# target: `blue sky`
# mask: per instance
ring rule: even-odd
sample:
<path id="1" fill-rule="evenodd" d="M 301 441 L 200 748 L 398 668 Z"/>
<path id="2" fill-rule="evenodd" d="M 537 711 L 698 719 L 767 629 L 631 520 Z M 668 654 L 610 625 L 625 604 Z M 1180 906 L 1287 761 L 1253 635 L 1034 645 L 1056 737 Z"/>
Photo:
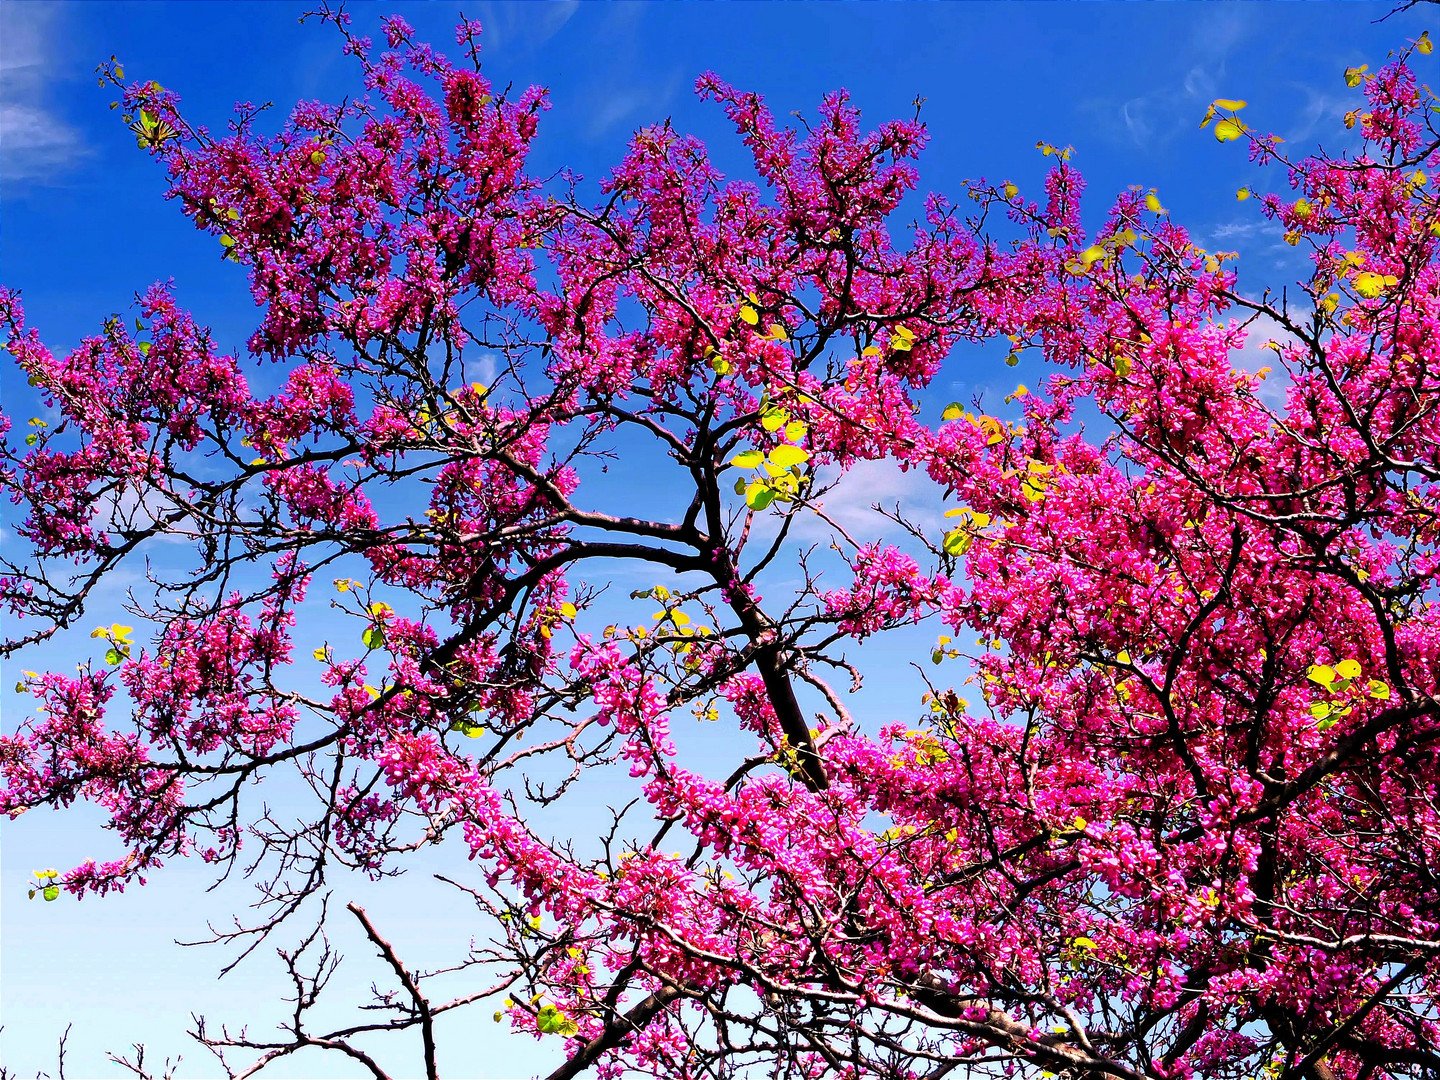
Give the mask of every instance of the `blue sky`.
<path id="1" fill-rule="evenodd" d="M 696 102 L 690 87 L 705 69 L 765 95 L 777 115 L 812 109 L 825 91 L 844 86 L 871 122 L 907 113 L 920 95 L 933 140 L 921 163 L 922 188 L 959 196 L 966 177 L 1009 178 L 1034 191 L 1046 166 L 1035 141 L 1072 145 L 1089 185 L 1092 222 L 1127 184 L 1151 186 L 1204 247 L 1240 250 L 1242 283 L 1281 285 L 1303 272 L 1296 255 L 1234 190 L 1284 184 L 1276 170 L 1259 174 L 1196 124 L 1215 96 L 1247 98 L 1249 122 L 1282 134 L 1291 150 L 1349 145 L 1339 118 L 1359 101 L 1339 74 L 1349 65 L 1378 63 L 1427 26 L 1425 9 L 1378 23 L 1384 4 L 988 4 L 464 4 L 462 10 L 483 22 L 486 71 L 497 84 L 539 82 L 553 92 L 532 163 L 541 174 L 564 165 L 594 179 L 617 161 L 632 130 L 666 118 L 706 139 L 721 166 L 743 175 L 744 153 L 716 106 Z M 53 347 L 71 346 L 155 279 L 174 277 L 179 294 L 226 348 L 240 349 L 255 320 L 243 275 L 161 198 L 164 180 L 134 144 L 92 76 L 95 65 L 115 53 L 132 75 L 177 89 L 189 116 L 219 127 L 236 99 L 276 102 L 282 113 L 296 100 L 355 92 L 355 72 L 325 27 L 298 24 L 300 3 L 6 3 L 0 19 L 0 280 L 23 290 L 29 315 Z M 102 1053 L 142 1040 L 156 1057 L 184 1052 L 183 1077 L 219 1072 L 181 1034 L 191 1009 L 265 1028 L 280 990 L 273 960 L 262 957 L 216 985 L 220 953 L 173 946 L 249 900 L 234 888 L 205 896 L 202 868 L 177 866 L 121 898 L 42 905 L 23 897 L 30 869 L 112 852 L 94 814 L 84 808 L 63 816 L 35 813 L 5 827 L 0 877 L 0 996 L 5 1064 L 21 1076 L 53 1068 L 55 1038 L 71 1020 L 70 1076 L 120 1075 Z M 417 892 L 414 877 L 380 886 L 341 882 L 374 912 L 409 960 L 436 964 L 461 952 L 472 930 L 463 907 L 444 891 Z M 469 1015 L 442 1039 L 442 1067 L 451 1076 L 517 1077 L 547 1068 L 555 1053 Z M 1040 372 L 1000 366 L 1000 349 L 971 349 L 956 357 L 932 390 L 936 400 L 1002 395 Z M 352 5 L 358 29 L 376 34 L 380 14 L 399 10 L 428 38 L 448 47 L 456 4 Z M 876 468 L 856 478 L 847 506 L 919 495 L 910 479 Z M 865 715 L 881 718 L 919 695 L 904 675 L 875 676 L 865 692 Z M 86 641 L 67 639 L 7 666 L 0 683 L 14 685 L 14 668 L 72 664 Z M 363 944 L 340 932 L 352 987 L 376 977 Z M 29 416 L 29 391 L 8 367 L 0 376 L 7 414 Z M 876 667 L 902 673 L 919 639 L 871 650 Z M 344 1075 L 322 1059 L 303 1059 L 273 1075 Z M 24 703 L 7 692 L 2 705 L 7 730 L 24 716 Z M 456 866 L 453 852 L 428 854 L 426 869 Z M 414 1054 L 392 1058 L 398 1076 L 414 1073 Z M 557 832 L 584 815 L 584 807 L 553 823 Z"/>

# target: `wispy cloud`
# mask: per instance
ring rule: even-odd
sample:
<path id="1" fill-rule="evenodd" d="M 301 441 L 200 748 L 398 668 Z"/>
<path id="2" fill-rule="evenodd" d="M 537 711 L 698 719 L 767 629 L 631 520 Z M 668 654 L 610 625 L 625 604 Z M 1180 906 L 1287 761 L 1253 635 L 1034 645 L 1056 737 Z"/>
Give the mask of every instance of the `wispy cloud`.
<path id="1" fill-rule="evenodd" d="M 54 70 L 53 48 L 60 12 L 52 5 L 33 3 L 0 3 L 0 180 L 12 183 L 52 183 L 58 180 L 88 152 L 78 131 L 59 116 L 49 100 Z"/>
<path id="2" fill-rule="evenodd" d="M 1286 140 L 1293 143 L 1310 139 L 1317 131 L 1323 131 L 1328 139 L 1332 141 L 1345 114 L 1359 103 L 1358 91 L 1349 95 L 1332 94 L 1315 86 L 1293 82 L 1290 86 L 1305 97 L 1306 101 L 1293 122 L 1293 126 L 1285 134 Z M 1347 149 L 1360 145 L 1361 138 L 1358 127 L 1348 141 Z"/>
<path id="3" fill-rule="evenodd" d="M 561 31 L 580 7 L 579 0 L 555 0 L 545 3 L 513 4 L 482 3 L 476 7 L 475 12 L 484 29 L 483 45 L 487 50 L 512 52 L 524 54 L 540 48 Z"/>
<path id="4" fill-rule="evenodd" d="M 913 469 L 904 473 L 893 460 L 858 461 L 822 499 L 824 513 L 860 545 L 884 538 L 903 547 L 908 538 L 901 527 L 875 510 L 876 505 L 891 513 L 898 508 L 903 517 L 933 538 L 943 531 L 942 489 L 924 473 Z M 834 533 L 830 524 L 816 515 L 804 513 L 797 520 L 790 535 L 803 542 L 828 542 Z"/>
<path id="5" fill-rule="evenodd" d="M 1201 19 L 1190 39 L 1177 48 L 1175 70 L 1181 74 L 1144 93 L 1119 102 L 1101 99 L 1088 102 L 1086 107 L 1114 138 L 1146 149 L 1159 149 L 1198 121 L 1203 106 L 1221 93 L 1229 55 L 1246 33 L 1248 15 L 1230 6 L 1217 6 Z"/>
<path id="6" fill-rule="evenodd" d="M 1284 412 L 1291 383 L 1290 374 L 1274 346 L 1288 348 L 1296 343 L 1296 339 L 1278 323 L 1266 316 L 1261 316 L 1249 324 L 1244 345 L 1232 355 L 1232 362 L 1241 369 L 1252 371 L 1269 369 L 1268 375 L 1257 391 L 1257 396 L 1264 405 L 1276 412 Z"/>
<path id="7" fill-rule="evenodd" d="M 624 122 L 645 126 L 658 121 L 669 108 L 682 81 L 676 76 L 659 85 L 650 85 L 616 90 L 608 94 L 603 100 L 595 102 L 586 130 L 587 137 L 592 141 L 603 138 Z"/>

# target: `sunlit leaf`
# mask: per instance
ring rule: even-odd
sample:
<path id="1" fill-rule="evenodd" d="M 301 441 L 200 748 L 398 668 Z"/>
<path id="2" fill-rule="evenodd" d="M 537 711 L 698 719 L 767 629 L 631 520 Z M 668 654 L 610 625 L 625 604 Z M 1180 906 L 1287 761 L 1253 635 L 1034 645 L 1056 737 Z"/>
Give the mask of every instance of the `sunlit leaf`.
<path id="1" fill-rule="evenodd" d="M 764 484 L 756 482 L 748 486 L 745 491 L 745 500 L 750 509 L 757 511 L 763 510 L 771 504 L 776 496 L 774 490 Z"/>
<path id="2" fill-rule="evenodd" d="M 949 555 L 957 557 L 966 553 L 973 542 L 972 536 L 962 528 L 958 528 L 946 533 L 943 542 L 944 551 Z"/>
<path id="3" fill-rule="evenodd" d="M 808 452 L 802 448 L 791 444 L 783 444 L 774 448 L 769 455 L 770 461 L 783 468 L 787 468 L 804 463 L 810 456 Z"/>
<path id="4" fill-rule="evenodd" d="M 1246 133 L 1247 129 L 1243 123 L 1238 120 L 1226 118 L 1217 122 L 1214 129 L 1215 138 L 1221 142 L 1228 142 L 1240 138 Z"/>

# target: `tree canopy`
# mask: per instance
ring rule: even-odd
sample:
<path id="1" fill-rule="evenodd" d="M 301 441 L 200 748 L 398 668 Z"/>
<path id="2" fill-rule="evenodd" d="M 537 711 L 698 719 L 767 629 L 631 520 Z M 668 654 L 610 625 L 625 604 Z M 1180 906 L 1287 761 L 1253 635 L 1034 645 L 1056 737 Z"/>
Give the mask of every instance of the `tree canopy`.
<path id="1" fill-rule="evenodd" d="M 248 107 L 223 134 L 189 123 L 174 91 L 106 69 L 139 145 L 166 170 L 174 203 L 248 274 L 260 319 L 244 356 L 225 355 L 164 283 L 65 356 L 47 350 L 13 290 L 0 291 L 8 350 L 53 412 L 5 435 L 0 482 L 19 511 L 0 580 L 10 657 L 88 619 L 99 585 L 143 561 L 149 584 L 93 633 L 106 653 L 76 672 L 25 672 L 35 713 L 0 741 L 0 812 L 91 801 L 105 807 L 124 856 L 37 875 L 44 900 L 118 890 L 184 855 L 255 877 L 261 917 L 220 936 L 247 950 L 318 907 L 332 863 L 385 875 L 426 844 L 468 847 L 479 932 L 469 993 L 436 999 L 360 907 L 351 908 L 396 979 L 371 1012 L 342 1028 L 315 1027 L 308 1014 L 331 969 L 319 928 L 285 956 L 300 1001 L 279 1035 L 196 1029 L 233 1077 L 309 1046 L 335 1050 L 382 1079 L 371 1036 L 409 1030 L 426 1076 L 437 1077 L 435 1017 L 467 1005 L 567 1050 L 555 1077 L 948 1076 L 1396 1078 L 1440 1072 L 1440 615 L 1440 339 L 1439 100 L 1415 78 L 1426 36 L 1377 69 L 1346 72 L 1367 103 L 1345 119 L 1361 149 L 1292 160 L 1225 98 L 1204 119 L 1289 190 L 1241 190 L 1312 262 L 1309 278 L 1282 293 L 1242 293 L 1229 253 L 1202 251 L 1148 189 L 1122 191 L 1096 230 L 1081 222 L 1082 178 L 1058 147 L 1041 196 L 982 181 L 898 224 L 927 135 L 919 115 L 867 129 L 843 92 L 790 128 L 758 98 L 707 74 L 697 82 L 749 148 L 758 184 L 721 176 L 701 142 L 664 125 L 643 129 L 593 198 L 574 180 L 526 171 L 546 94 L 501 92 L 483 74 L 477 23 L 460 25 L 454 63 L 391 18 L 381 49 L 326 12 L 364 74 L 366 97 L 297 106 L 276 134 Z M 945 490 L 948 529 L 937 534 L 895 515 L 903 545 L 852 537 L 824 508 L 837 477 L 877 459 L 922 472 Z M 920 713 L 865 731 L 844 702 L 863 674 L 846 647 L 926 619 L 940 627 Z M 917 396 L 965 344 L 996 339 L 1053 367 L 1043 387 L 1017 389 L 1018 420 L 958 402 L 929 417 Z M 547 836 L 545 808 L 619 768 L 637 797 L 587 837 Z M 649 568 L 648 620 L 603 626 L 604 575 L 620 562 Z M 686 713 L 743 732 L 751 752 L 727 761 L 681 751 L 670 725 Z M 670 518 L 615 501 L 599 476 L 618 462 L 677 498 Z M 313 795 L 298 826 L 263 812 L 253 782 L 288 772 Z M 350 641 L 313 642 L 296 611 L 318 589 L 354 622 Z M 828 552 L 795 543 L 795 523 L 819 516 L 835 538 Z M 1274 369 L 1247 370 L 1239 351 L 1268 334 Z M 794 588 L 762 596 L 763 574 L 783 564 Z M 178 537 L 191 557 L 151 559 L 156 541 Z"/>

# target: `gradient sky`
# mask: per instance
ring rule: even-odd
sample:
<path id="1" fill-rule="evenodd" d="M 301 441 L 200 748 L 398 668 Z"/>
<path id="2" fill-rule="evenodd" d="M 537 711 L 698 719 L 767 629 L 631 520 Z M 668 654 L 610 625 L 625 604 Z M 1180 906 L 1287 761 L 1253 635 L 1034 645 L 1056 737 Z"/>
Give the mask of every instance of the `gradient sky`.
<path id="1" fill-rule="evenodd" d="M 358 30 L 378 36 L 378 17 L 395 10 L 444 48 L 459 9 L 483 22 L 486 72 L 496 84 L 540 82 L 553 93 L 532 163 L 539 175 L 565 166 L 593 179 L 617 162 L 633 129 L 665 119 L 706 139 L 721 167 L 743 176 L 746 154 L 716 106 L 695 101 L 692 83 L 703 70 L 764 94 L 777 115 L 812 109 L 824 92 L 845 86 L 870 122 L 909 113 L 918 95 L 933 139 L 921 162 L 922 188 L 960 196 L 964 178 L 1011 179 L 1035 191 L 1046 167 L 1035 141 L 1072 145 L 1089 186 L 1089 221 L 1097 221 L 1114 193 L 1133 183 L 1152 187 L 1203 247 L 1239 250 L 1243 286 L 1282 285 L 1304 273 L 1297 253 L 1234 192 L 1242 185 L 1283 187 L 1281 172 L 1256 173 L 1236 146 L 1221 146 L 1196 124 L 1213 97 L 1247 98 L 1247 121 L 1283 135 L 1291 152 L 1352 145 L 1339 118 L 1360 99 L 1340 78 L 1345 66 L 1379 63 L 1428 25 L 1423 8 L 1379 22 L 1388 5 L 1315 3 L 529 4 L 352 4 Z M 220 128 L 234 100 L 275 101 L 281 115 L 299 98 L 334 98 L 357 90 L 355 66 L 341 57 L 333 30 L 296 21 L 305 5 L 290 3 L 6 3 L 0 13 L 0 281 L 23 290 L 28 314 L 54 349 L 75 344 L 153 280 L 174 277 L 179 296 L 227 349 L 241 350 L 256 317 L 240 271 L 161 198 L 164 180 L 123 127 L 91 73 L 114 53 L 135 76 L 176 89 L 189 116 Z M 203 867 L 177 865 L 121 897 L 44 904 L 24 899 L 31 869 L 115 853 L 94 812 L 80 807 L 62 816 L 38 811 L 4 827 L 0 875 L 0 1000 L 4 1064 L 20 1077 L 54 1071 L 56 1038 L 73 1021 L 66 1072 L 74 1078 L 122 1075 L 103 1055 L 143 1041 L 154 1059 L 183 1052 L 182 1078 L 220 1074 L 182 1031 L 191 1010 L 267 1028 L 284 987 L 268 951 L 217 984 L 221 952 L 175 946 L 249 901 L 245 890 L 227 887 L 206 896 Z M 341 880 L 336 899 L 364 902 L 411 963 L 437 964 L 457 956 L 473 931 L 463 904 L 414 875 L 380 885 Z M 491 1025 L 487 1006 L 441 1028 L 442 1072 L 453 1077 L 521 1077 L 554 1064 L 555 1039 L 540 1045 Z M 913 708 L 921 688 L 904 673 L 926 631 L 864 653 L 875 669 L 860 710 L 872 720 Z M 941 402 L 985 393 L 992 401 L 1041 373 L 999 365 L 1000 349 L 969 349 L 944 371 L 929 396 Z M 82 631 L 8 663 L 0 677 L 6 731 L 25 717 L 28 700 L 10 694 L 17 668 L 68 667 L 90 647 Z M 841 512 L 884 498 L 916 499 L 915 480 L 875 467 L 854 478 Z M 336 944 L 349 955 L 342 990 L 361 990 L 378 972 L 361 942 L 339 927 Z M 266 1076 L 349 1076 L 339 1061 L 304 1057 Z M 31 392 L 8 366 L 0 376 L 7 414 L 27 417 Z M 604 791 L 550 823 L 557 833 L 604 803 Z M 451 850 L 425 854 L 419 872 L 466 866 Z M 385 1058 L 399 1075 L 413 1075 L 418 1061 L 410 1045 Z M 120 614 L 93 610 L 86 626 Z M 622 498 L 633 478 L 612 481 Z"/>

